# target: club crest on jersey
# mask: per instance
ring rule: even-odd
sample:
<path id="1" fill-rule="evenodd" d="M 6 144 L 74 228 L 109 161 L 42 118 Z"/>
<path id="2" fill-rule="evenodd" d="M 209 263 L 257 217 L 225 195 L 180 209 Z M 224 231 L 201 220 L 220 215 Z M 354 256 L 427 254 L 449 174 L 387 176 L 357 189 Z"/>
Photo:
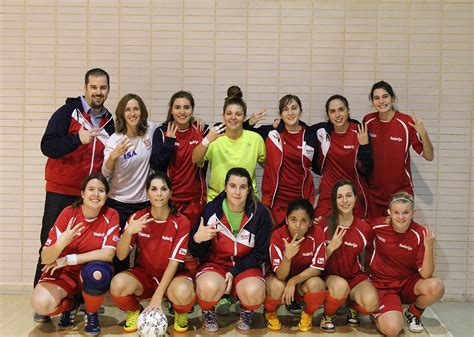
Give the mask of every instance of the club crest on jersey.
<path id="1" fill-rule="evenodd" d="M 137 154 L 134 150 L 129 152 L 128 152 L 123 155 L 123 159 L 128 159 L 133 157 L 137 155 Z"/>
<path id="2" fill-rule="evenodd" d="M 281 261 L 280 259 L 274 259 L 273 262 L 274 265 L 279 265 Z"/>
<path id="3" fill-rule="evenodd" d="M 113 236 L 112 240 L 115 242 L 118 242 L 120 238 L 117 236 Z"/>
<path id="4" fill-rule="evenodd" d="M 400 242 L 399 247 L 410 251 L 414 249 L 410 246 L 403 244 L 402 245 Z"/>
<path id="5" fill-rule="evenodd" d="M 324 264 L 324 258 L 318 258 L 317 261 L 318 264 Z"/>
<path id="6" fill-rule="evenodd" d="M 187 253 L 187 249 L 183 248 L 180 248 L 179 250 L 179 254 L 182 255 L 186 255 Z"/>
<path id="7" fill-rule="evenodd" d="M 398 142 L 402 142 L 402 139 L 400 137 L 396 137 L 390 136 L 390 140 Z"/>

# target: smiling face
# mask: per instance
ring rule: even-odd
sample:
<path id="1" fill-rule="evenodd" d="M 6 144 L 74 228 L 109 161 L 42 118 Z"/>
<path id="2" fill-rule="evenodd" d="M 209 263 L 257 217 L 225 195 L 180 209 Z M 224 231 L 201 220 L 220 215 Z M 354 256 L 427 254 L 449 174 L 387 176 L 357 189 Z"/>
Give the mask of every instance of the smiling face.
<path id="1" fill-rule="evenodd" d="M 294 238 L 296 234 L 297 239 L 304 237 L 308 230 L 311 224 L 311 219 L 307 212 L 303 209 L 299 208 L 292 211 L 286 218 L 286 223 L 291 236 Z"/>
<path id="2" fill-rule="evenodd" d="M 100 110 L 103 106 L 108 96 L 109 92 L 109 86 L 107 82 L 107 77 L 103 76 L 94 76 L 90 75 L 87 85 L 85 85 L 85 93 L 84 97 L 87 102 L 92 109 L 96 110 Z"/>
<path id="3" fill-rule="evenodd" d="M 243 123 L 245 116 L 244 110 L 243 109 L 240 105 L 236 104 L 231 104 L 226 107 L 226 108 L 224 112 L 224 121 L 226 126 L 226 130 L 233 131 L 238 131 L 243 129 Z"/>
<path id="4" fill-rule="evenodd" d="M 107 194 L 105 185 L 101 181 L 97 179 L 91 179 L 87 184 L 85 188 L 81 193 L 81 196 L 83 200 L 83 206 L 91 210 L 95 210 L 96 211 L 100 210 L 105 203 L 107 198 Z"/>
<path id="5" fill-rule="evenodd" d="M 353 209 L 355 205 L 356 199 L 356 197 L 352 188 L 352 186 L 348 185 L 343 185 L 338 188 L 336 194 L 336 200 L 337 208 L 340 214 L 343 215 L 347 215 L 352 214 Z"/>
<path id="6" fill-rule="evenodd" d="M 380 113 L 390 113 L 393 111 L 393 107 L 394 99 L 385 89 L 379 88 L 380 89 L 375 89 L 372 94 L 372 104 L 375 109 Z"/>
<path id="7" fill-rule="evenodd" d="M 156 208 L 169 207 L 169 200 L 171 197 L 171 191 L 170 189 L 164 180 L 158 178 L 154 178 L 156 179 L 151 180 L 150 186 L 147 191 L 147 195 L 152 207 Z"/>
<path id="8" fill-rule="evenodd" d="M 408 202 L 399 201 L 395 201 L 390 205 L 389 214 L 391 221 L 392 227 L 398 232 L 406 232 L 410 226 L 413 218 L 414 212 L 413 206 Z"/>
<path id="9" fill-rule="evenodd" d="M 329 121 L 333 126 L 335 131 L 340 132 L 347 130 L 349 123 L 348 118 L 349 120 L 349 114 L 350 110 L 346 106 L 342 100 L 338 99 L 334 99 L 329 102 L 327 113 Z"/>
<path id="10" fill-rule="evenodd" d="M 301 109 L 299 105 L 295 100 L 290 100 L 281 110 L 281 117 L 287 129 L 292 129 L 297 126 L 299 125 L 299 121 L 301 113 Z"/>
<path id="11" fill-rule="evenodd" d="M 226 194 L 227 203 L 231 209 L 231 210 L 235 211 L 240 210 L 238 211 L 243 211 L 248 196 L 250 192 L 250 188 L 248 178 L 234 175 L 231 175 L 228 180 L 226 184 L 224 189 Z"/>
<path id="12" fill-rule="evenodd" d="M 126 123 L 127 129 L 134 129 L 137 127 L 141 120 L 141 112 L 140 107 L 138 101 L 134 99 L 130 99 L 127 103 L 124 113 L 124 118 Z"/>
<path id="13" fill-rule="evenodd" d="M 193 114 L 193 110 L 191 102 L 187 98 L 181 97 L 183 98 L 176 98 L 172 104 L 171 109 L 171 113 L 175 122 L 179 129 L 184 129 L 189 128 L 190 121 Z"/>

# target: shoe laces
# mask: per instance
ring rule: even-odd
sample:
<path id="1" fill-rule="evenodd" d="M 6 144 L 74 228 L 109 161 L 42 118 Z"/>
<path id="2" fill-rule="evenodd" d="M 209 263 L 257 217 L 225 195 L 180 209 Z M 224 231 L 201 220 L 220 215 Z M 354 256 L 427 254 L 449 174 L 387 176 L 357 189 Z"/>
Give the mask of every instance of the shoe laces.
<path id="1" fill-rule="evenodd" d="M 412 320 L 411 318 L 412 322 L 413 322 L 417 325 L 421 325 L 421 321 L 419 316 L 414 316 L 413 314 Z"/>
<path id="2" fill-rule="evenodd" d="M 241 310 L 240 313 L 240 319 L 245 322 L 250 322 L 252 314 L 252 311 L 248 310 Z"/>
<path id="3" fill-rule="evenodd" d="M 127 311 L 127 317 L 125 325 L 128 326 L 133 326 L 137 324 L 138 317 L 140 313 L 140 310 L 135 310 L 137 311 Z"/>
<path id="4" fill-rule="evenodd" d="M 334 322 L 334 316 L 326 316 L 325 314 L 324 319 L 325 323 L 333 324 Z"/>
<path id="5" fill-rule="evenodd" d="M 175 319 L 180 327 L 184 327 L 188 325 L 187 313 L 175 313 Z"/>
<path id="6" fill-rule="evenodd" d="M 213 311 L 209 310 L 210 311 L 204 311 L 202 312 L 204 320 L 207 322 L 205 323 L 212 323 L 214 324 L 216 319 L 215 318 L 215 313 Z"/>
<path id="7" fill-rule="evenodd" d="M 86 315 L 86 321 L 87 325 L 91 326 L 97 326 L 98 324 L 98 314 L 96 313 L 91 313 L 87 312 Z"/>
<path id="8" fill-rule="evenodd" d="M 351 308 L 349 308 L 349 317 L 354 319 L 358 318 L 358 314 L 357 310 L 355 310 Z"/>

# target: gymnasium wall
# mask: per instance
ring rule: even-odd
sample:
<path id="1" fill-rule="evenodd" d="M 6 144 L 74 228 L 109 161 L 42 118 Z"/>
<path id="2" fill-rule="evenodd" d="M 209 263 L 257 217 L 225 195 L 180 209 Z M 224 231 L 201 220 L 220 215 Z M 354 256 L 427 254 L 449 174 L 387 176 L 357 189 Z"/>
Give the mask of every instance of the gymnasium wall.
<path id="1" fill-rule="evenodd" d="M 433 225 L 437 234 L 436 255 L 437 275 L 446 281 L 446 299 L 469 300 L 474 299 L 474 186 L 473 43 L 474 2 L 470 1 L 406 1 L 402 0 L 332 1 L 283 1 L 193 0 L 189 1 L 111 0 L 94 1 L 90 0 L 3 0 L 0 5 L 0 155 L 0 292 L 30 292 L 37 255 L 44 199 L 44 166 L 46 158 L 40 152 L 39 143 L 49 117 L 68 97 L 83 94 L 83 75 L 91 67 L 102 67 L 111 74 L 111 92 L 106 106 L 113 112 L 120 97 L 129 92 L 141 95 L 148 107 L 153 121 L 164 121 L 169 98 L 173 92 L 182 89 L 192 91 L 196 100 L 195 114 L 209 123 L 221 120 L 222 107 L 227 87 L 235 84 L 242 87 L 250 112 L 267 107 L 270 121 L 277 115 L 278 98 L 289 92 L 298 95 L 303 103 L 303 118 L 308 124 L 324 120 L 324 101 L 334 93 L 343 94 L 349 99 L 353 118 L 361 119 L 371 109 L 367 96 L 374 81 L 385 80 L 392 84 L 399 98 L 398 109 L 411 114 L 414 110 L 423 119 L 435 147 L 435 161 L 428 163 L 414 153 L 413 166 L 418 222 Z"/>

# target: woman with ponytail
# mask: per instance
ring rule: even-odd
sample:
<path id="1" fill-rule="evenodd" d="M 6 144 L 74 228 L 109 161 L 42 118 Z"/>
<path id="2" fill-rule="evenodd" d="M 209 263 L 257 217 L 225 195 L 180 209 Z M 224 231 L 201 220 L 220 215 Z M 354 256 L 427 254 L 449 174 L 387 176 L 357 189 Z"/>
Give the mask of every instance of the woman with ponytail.
<path id="1" fill-rule="evenodd" d="M 127 317 L 124 327 L 125 332 L 132 332 L 137 330 L 137 320 L 141 310 L 141 306 L 139 300 L 151 298 L 148 308 L 157 308 L 161 310 L 162 301 L 166 296 L 173 304 L 175 311 L 174 331 L 183 332 L 188 330 L 187 312 L 191 309 L 194 303 L 194 294 L 192 277 L 188 271 L 180 268 L 186 257 L 190 227 L 188 219 L 179 213 L 170 201 L 171 197 L 171 186 L 170 179 L 163 172 L 156 172 L 148 177 L 146 183 L 146 190 L 151 206 L 135 213 L 129 218 L 123 233 L 117 245 L 116 256 L 121 260 L 127 259 L 135 244 L 138 248 L 138 256 L 134 267 L 118 274 L 112 279 L 110 291 L 112 299 L 116 306 L 127 313 Z"/>
<path id="2" fill-rule="evenodd" d="M 211 201 L 223 190 L 225 177 L 228 170 L 234 167 L 241 167 L 246 169 L 250 174 L 252 181 L 253 191 L 257 197 L 256 176 L 256 167 L 257 163 L 264 164 L 266 156 L 265 145 L 262 139 L 258 134 L 243 129 L 243 123 L 245 119 L 247 108 L 246 103 L 242 100 L 243 95 L 241 89 L 237 86 L 232 86 L 228 88 L 223 110 L 224 123 L 218 124 L 212 127 L 199 145 L 194 150 L 192 156 L 193 162 L 202 167 L 206 161 L 209 163 L 210 173 L 207 195 L 207 202 Z"/>
<path id="3" fill-rule="evenodd" d="M 368 314 L 378 309 L 378 298 L 376 290 L 362 270 L 361 265 L 361 255 L 366 247 L 374 239 L 370 225 L 363 220 L 358 218 L 353 214 L 357 199 L 356 188 L 350 180 L 341 180 L 336 182 L 331 191 L 332 214 L 320 224 L 324 227 L 327 246 L 326 251 L 326 266 L 323 274 L 328 291 L 320 328 L 326 332 L 335 332 L 334 319 L 337 309 L 349 299 L 349 308 L 347 322 L 350 326 L 358 326 L 360 322 L 358 312 Z"/>

